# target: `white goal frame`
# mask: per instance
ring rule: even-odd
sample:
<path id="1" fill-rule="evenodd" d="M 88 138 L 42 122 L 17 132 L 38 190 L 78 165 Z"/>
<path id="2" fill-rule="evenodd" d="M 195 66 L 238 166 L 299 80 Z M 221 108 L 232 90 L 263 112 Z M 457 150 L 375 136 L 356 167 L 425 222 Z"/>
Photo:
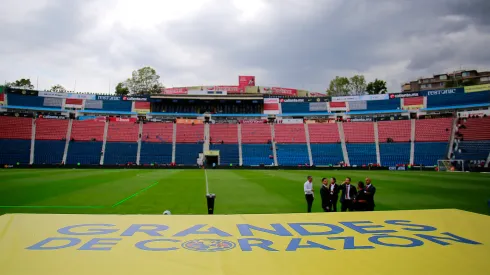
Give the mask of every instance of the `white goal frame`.
<path id="1" fill-rule="evenodd" d="M 453 159 L 451 160 L 438 160 L 437 163 L 437 167 L 439 172 L 463 172 L 466 170 L 465 169 L 464 165 L 465 161 L 460 159 Z"/>

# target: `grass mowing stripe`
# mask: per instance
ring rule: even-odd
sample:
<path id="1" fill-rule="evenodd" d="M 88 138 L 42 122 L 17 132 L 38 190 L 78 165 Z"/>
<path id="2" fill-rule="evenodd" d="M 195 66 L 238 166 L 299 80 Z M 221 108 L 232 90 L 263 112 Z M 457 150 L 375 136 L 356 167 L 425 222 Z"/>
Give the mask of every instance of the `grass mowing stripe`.
<path id="1" fill-rule="evenodd" d="M 206 169 L 204 169 L 205 176 L 206 190 L 206 194 L 209 194 L 209 190 L 208 179 Z"/>
<path id="2" fill-rule="evenodd" d="M 24 205 L 21 205 L 17 206 L 0 206 L 0 208 L 103 208 L 106 206 L 48 206 L 50 205 L 44 206 L 36 206 Z"/>
<path id="3" fill-rule="evenodd" d="M 159 183 L 157 182 L 139 191 L 124 199 L 112 205 L 112 207 L 118 206 L 119 205 L 135 196 L 144 191 L 145 191 L 154 186 Z"/>

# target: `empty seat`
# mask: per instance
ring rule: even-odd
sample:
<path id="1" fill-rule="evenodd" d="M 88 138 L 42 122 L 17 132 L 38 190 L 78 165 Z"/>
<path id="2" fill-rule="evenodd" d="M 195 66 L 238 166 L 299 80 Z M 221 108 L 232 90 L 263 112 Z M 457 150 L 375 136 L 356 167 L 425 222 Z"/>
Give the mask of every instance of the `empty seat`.
<path id="1" fill-rule="evenodd" d="M 379 142 L 386 142 L 390 137 L 395 142 L 409 142 L 411 135 L 411 124 L 410 120 L 400 120 L 396 121 L 382 121 L 378 122 L 378 132 Z"/>
<path id="2" fill-rule="evenodd" d="M 63 159 L 64 149 L 67 141 L 53 140 L 36 140 L 35 145 L 34 164 L 58 164 L 62 162 Z"/>
<path id="3" fill-rule="evenodd" d="M 410 143 L 379 143 L 380 155 L 381 166 L 391 166 L 404 165 L 409 164 L 410 160 L 410 152 L 411 148 Z"/>
<path id="4" fill-rule="evenodd" d="M 465 141 L 478 140 L 490 140 L 490 117 L 483 117 L 481 118 L 470 118 L 466 119 L 466 122 L 461 123 L 467 128 L 460 128 L 459 131 L 462 134 Z"/>
<path id="5" fill-rule="evenodd" d="M 210 127 L 210 137 L 212 142 L 217 143 L 222 141 L 225 143 L 238 143 L 238 135 L 237 124 L 211 124 Z"/>
<path id="6" fill-rule="evenodd" d="M 278 143 L 306 143 L 306 139 L 304 125 L 302 124 L 275 124 L 274 128 L 275 130 L 275 141 Z"/>
<path id="7" fill-rule="evenodd" d="M 270 165 L 274 163 L 272 156 L 273 152 L 272 151 L 272 145 L 268 144 L 242 144 L 242 150 L 243 166 L 257 166 L 261 164 Z"/>
<path id="8" fill-rule="evenodd" d="M 197 160 L 199 156 L 199 153 L 202 153 L 203 149 L 203 145 L 201 144 L 195 144 L 177 143 L 176 146 L 176 163 L 182 165 L 197 165 Z"/>
<path id="9" fill-rule="evenodd" d="M 149 142 L 157 142 L 172 143 L 173 132 L 173 128 L 174 124 L 172 123 L 149 122 L 143 125 L 142 136 L 142 141 Z"/>
<path id="10" fill-rule="evenodd" d="M 264 144 L 271 140 L 271 129 L 269 124 L 243 124 L 241 125 L 242 131 L 242 143 L 245 144 Z"/>
<path id="11" fill-rule="evenodd" d="M 238 144 L 212 144 L 210 147 L 211 150 L 219 150 L 220 155 L 220 165 L 227 165 L 231 164 L 235 165 L 239 164 L 239 151 Z"/>
<path id="12" fill-rule="evenodd" d="M 452 118 L 439 118 L 435 119 L 426 119 L 416 120 L 415 141 L 419 142 L 442 141 L 448 142 L 451 133 L 452 125 Z"/>
<path id="13" fill-rule="evenodd" d="M 140 159 L 140 164 L 150 164 L 154 163 L 161 164 L 170 164 L 172 159 L 172 143 L 164 143 L 146 142 L 142 142 L 141 146 Z"/>
<path id="14" fill-rule="evenodd" d="M 374 143 L 366 144 L 358 144 L 350 143 L 346 144 L 348 156 L 349 156 L 349 161 L 351 166 L 357 165 L 358 166 L 373 164 L 377 163 L 376 156 L 376 147 Z"/>
<path id="15" fill-rule="evenodd" d="M 490 152 L 490 140 L 480 141 L 463 141 L 459 143 L 458 149 L 461 149 L 461 153 L 459 153 L 459 150 L 455 151 L 455 155 L 457 159 L 470 160 L 486 160 Z"/>
<path id="16" fill-rule="evenodd" d="M 51 119 L 44 119 L 40 118 L 36 120 L 36 140 L 61 140 L 66 138 L 69 120 Z M 37 154 L 37 149 L 36 152 Z"/>
<path id="17" fill-rule="evenodd" d="M 77 141 L 91 141 L 93 138 L 97 141 L 103 141 L 105 123 L 104 121 L 88 120 L 74 120 L 72 126 L 71 138 Z"/>
<path id="18" fill-rule="evenodd" d="M 323 165 L 338 165 L 342 161 L 344 161 L 341 144 L 340 143 L 322 144 L 316 144 L 312 143 L 311 146 L 312 156 L 314 165 L 320 166 Z"/>
<path id="19" fill-rule="evenodd" d="M 16 117 L 0 116 L 0 139 L 27 139 L 29 140 L 33 137 L 31 136 L 32 130 L 32 119 L 30 118 Z"/>
<path id="20" fill-rule="evenodd" d="M 336 123 L 316 123 L 314 124 L 308 124 L 309 133 L 310 137 L 310 142 L 313 143 L 340 143 L 340 139 L 338 129 L 338 127 Z"/>
<path id="21" fill-rule="evenodd" d="M 0 165 L 3 164 L 15 165 L 16 163 L 23 164 L 29 164 L 30 158 L 30 152 L 31 142 L 30 140 L 10 139 L 0 139 Z"/>
<path id="22" fill-rule="evenodd" d="M 308 150 L 306 144 L 280 144 L 276 144 L 276 149 L 278 165 L 285 166 L 295 166 L 309 164 Z"/>
<path id="23" fill-rule="evenodd" d="M 122 142 L 107 142 L 104 155 L 104 164 L 109 165 L 124 165 L 130 163 L 136 164 L 137 151 L 138 143 Z"/>
<path id="24" fill-rule="evenodd" d="M 419 165 L 432 166 L 436 166 L 438 160 L 445 159 L 446 157 L 447 145 L 449 144 L 446 142 L 416 142 L 415 147 L 414 164 Z"/>
<path id="25" fill-rule="evenodd" d="M 107 135 L 107 142 L 137 142 L 138 138 L 139 130 L 139 124 L 132 122 L 119 122 L 111 121 L 109 123 Z"/>
<path id="26" fill-rule="evenodd" d="M 82 141 L 70 141 L 68 151 L 66 164 L 75 164 L 79 163 L 83 165 L 100 165 L 100 160 L 102 148 L 102 142 Z"/>
<path id="27" fill-rule="evenodd" d="M 196 143 L 204 140 L 204 125 L 202 124 L 190 125 L 192 124 L 177 124 L 177 127 L 176 142 L 181 143 Z"/>
<path id="28" fill-rule="evenodd" d="M 344 134 L 346 143 L 375 143 L 374 132 L 374 126 L 372 122 L 352 122 L 350 123 L 343 123 Z"/>

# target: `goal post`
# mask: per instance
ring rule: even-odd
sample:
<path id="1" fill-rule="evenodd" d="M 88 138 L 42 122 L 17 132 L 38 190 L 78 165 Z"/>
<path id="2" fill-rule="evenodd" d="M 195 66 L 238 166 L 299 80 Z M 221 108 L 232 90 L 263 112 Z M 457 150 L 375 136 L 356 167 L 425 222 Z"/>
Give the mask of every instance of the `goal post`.
<path id="1" fill-rule="evenodd" d="M 464 164 L 464 160 L 458 159 L 455 159 L 451 160 L 438 160 L 437 165 L 438 171 L 441 172 L 464 172 L 465 170 Z"/>

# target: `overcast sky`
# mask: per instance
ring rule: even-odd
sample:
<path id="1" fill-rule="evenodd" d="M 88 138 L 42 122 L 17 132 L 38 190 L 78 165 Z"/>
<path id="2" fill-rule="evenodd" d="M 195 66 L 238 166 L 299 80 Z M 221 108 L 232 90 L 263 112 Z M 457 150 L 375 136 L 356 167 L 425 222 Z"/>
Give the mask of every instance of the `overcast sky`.
<path id="1" fill-rule="evenodd" d="M 0 4 L 0 81 L 13 81 L 20 78 L 31 78 L 34 84 L 39 78 L 39 89 L 46 89 L 58 83 L 70 90 L 81 92 L 108 93 L 119 82 L 129 77 L 132 71 L 143 66 L 154 66 L 166 87 L 201 85 L 237 85 L 239 75 L 255 75 L 257 85 L 297 88 L 320 92 L 327 88 L 330 80 L 336 76 L 350 76 L 363 73 L 369 81 L 378 78 L 387 80 L 389 91 L 399 92 L 401 83 L 411 79 L 460 68 L 490 69 L 490 29 L 490 0 L 171 0 L 96 0 L 2 0 Z"/>

